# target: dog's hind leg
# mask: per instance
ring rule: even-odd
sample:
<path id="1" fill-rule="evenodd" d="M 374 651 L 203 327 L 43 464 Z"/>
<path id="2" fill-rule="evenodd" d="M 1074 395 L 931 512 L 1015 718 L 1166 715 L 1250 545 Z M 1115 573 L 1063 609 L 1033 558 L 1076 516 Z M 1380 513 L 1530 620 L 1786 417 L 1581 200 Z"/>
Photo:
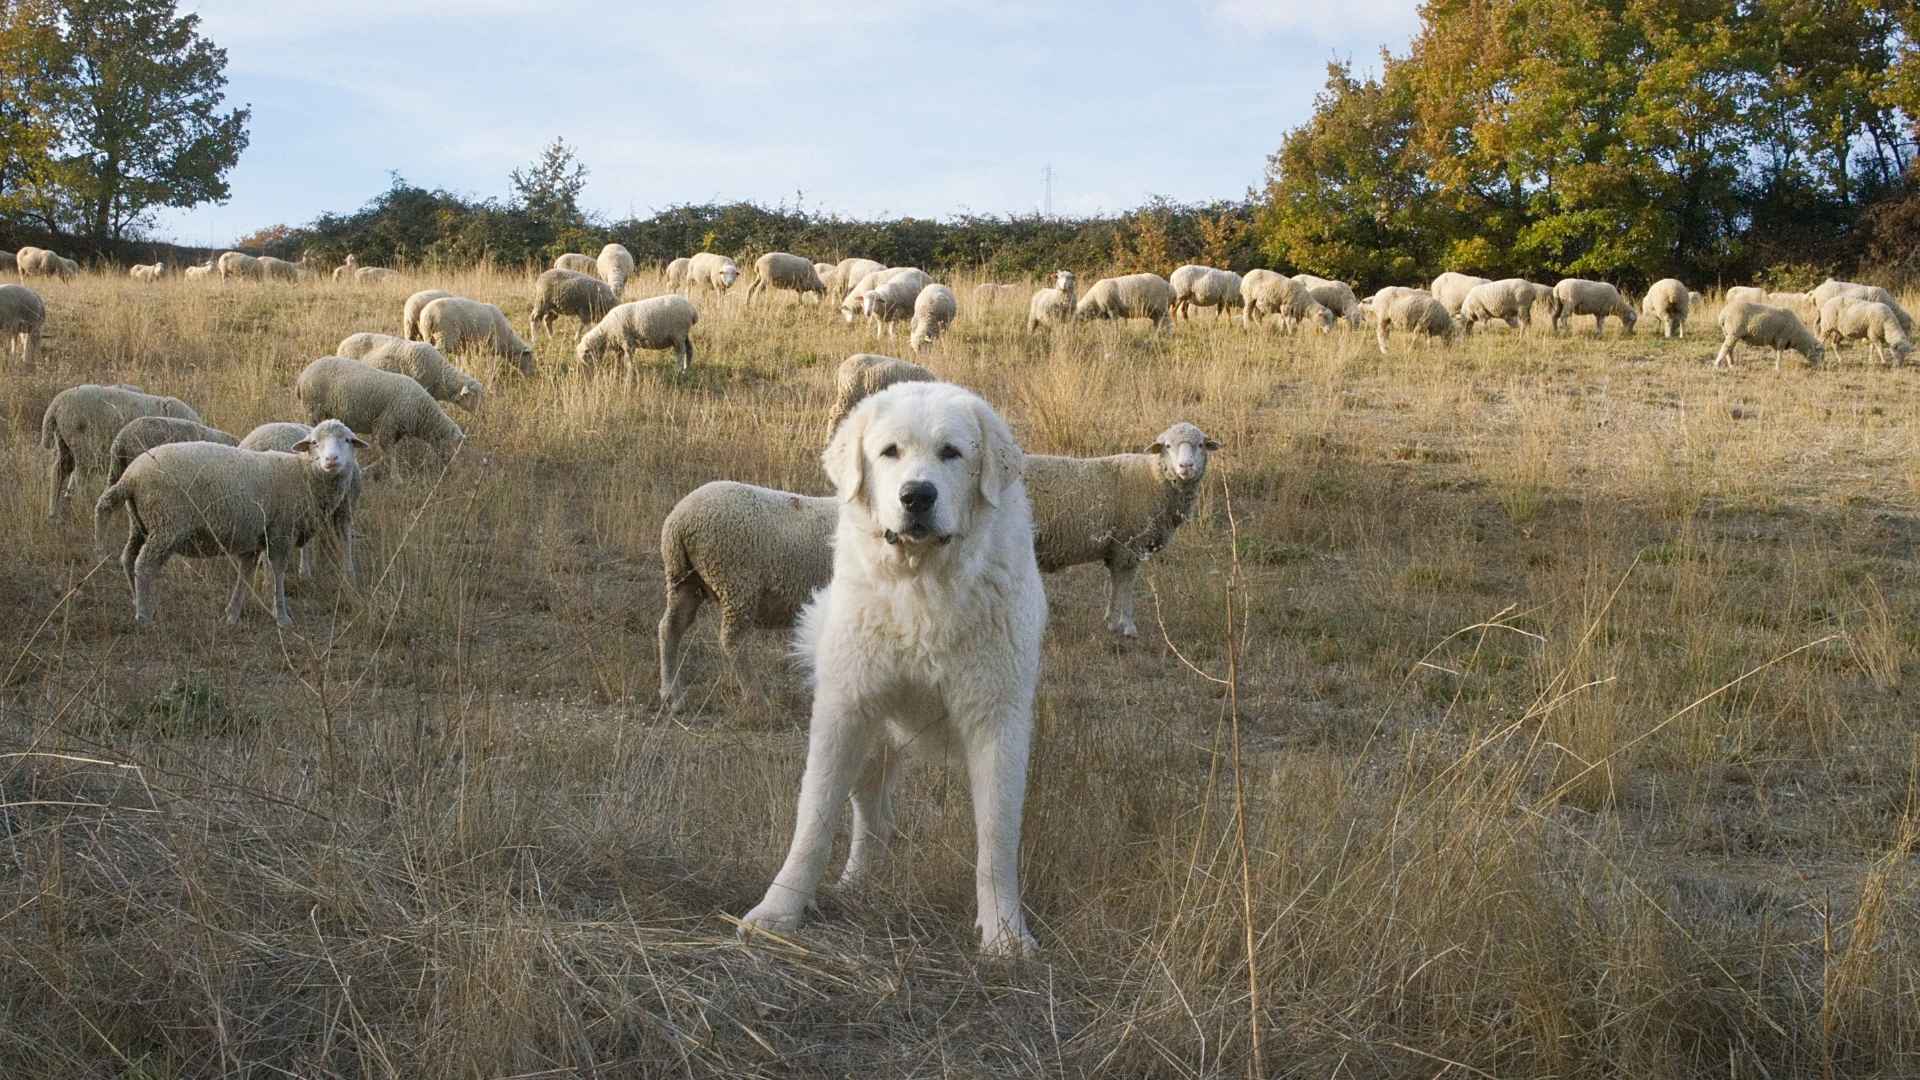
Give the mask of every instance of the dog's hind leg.
<path id="1" fill-rule="evenodd" d="M 849 856 L 838 885 L 842 888 L 854 886 L 867 876 L 876 862 L 887 854 L 895 834 L 894 796 L 905 765 L 905 754 L 891 745 L 884 745 L 868 758 L 853 786 L 851 794 L 853 817 Z"/>

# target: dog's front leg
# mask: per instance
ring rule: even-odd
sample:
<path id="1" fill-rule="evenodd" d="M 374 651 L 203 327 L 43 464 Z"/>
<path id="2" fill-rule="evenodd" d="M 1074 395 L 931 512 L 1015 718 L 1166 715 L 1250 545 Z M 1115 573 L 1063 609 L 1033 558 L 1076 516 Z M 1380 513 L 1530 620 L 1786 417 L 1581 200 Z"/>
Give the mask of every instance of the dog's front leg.
<path id="1" fill-rule="evenodd" d="M 1026 926 L 1020 899 L 1018 860 L 1031 731 L 1031 700 L 1001 704 L 997 716 L 971 726 L 968 736 L 967 766 L 976 827 L 976 869 L 977 923 L 982 953 L 995 956 L 1030 955 L 1037 947 Z"/>
<path id="2" fill-rule="evenodd" d="M 817 691 L 810 723 L 808 754 L 800 790 L 793 840 L 785 861 L 761 902 L 743 918 L 742 936 L 757 928 L 783 933 L 797 927 L 822 878 L 832 849 L 833 827 L 843 803 L 847 800 L 855 773 L 872 744 L 873 723 L 828 695 L 824 689 Z"/>

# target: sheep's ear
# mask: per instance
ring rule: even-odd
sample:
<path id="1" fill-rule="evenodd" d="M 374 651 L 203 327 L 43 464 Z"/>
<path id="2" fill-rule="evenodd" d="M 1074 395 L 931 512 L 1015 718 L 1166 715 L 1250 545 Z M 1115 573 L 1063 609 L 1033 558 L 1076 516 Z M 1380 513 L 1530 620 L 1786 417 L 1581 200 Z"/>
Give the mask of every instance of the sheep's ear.
<path id="1" fill-rule="evenodd" d="M 370 449 L 370 444 L 359 435 L 350 435 L 349 442 L 358 449 Z"/>
<path id="2" fill-rule="evenodd" d="M 1220 450 L 1223 444 L 1212 438 L 1207 438 L 1204 442 L 1204 447 L 1207 451 L 1212 452 Z"/>
<path id="3" fill-rule="evenodd" d="M 868 408 L 857 408 L 846 417 L 833 435 L 822 457 L 823 466 L 838 495 L 843 502 L 866 501 L 866 462 L 862 444 L 872 410 Z"/>
<path id="4" fill-rule="evenodd" d="M 1008 491 L 1021 482 L 1024 472 L 1024 455 L 1003 418 L 982 400 L 976 399 L 974 406 L 980 429 L 980 458 L 978 487 L 980 495 L 990 506 L 999 507 Z"/>
<path id="5" fill-rule="evenodd" d="M 1162 441 L 1157 440 L 1147 447 L 1146 452 L 1152 454 L 1159 454 L 1164 452 L 1166 448 L 1166 444 Z"/>
<path id="6" fill-rule="evenodd" d="M 310 438 L 305 438 L 296 443 L 290 448 L 292 453 L 305 453 L 310 451 L 313 446 L 313 440 Z"/>

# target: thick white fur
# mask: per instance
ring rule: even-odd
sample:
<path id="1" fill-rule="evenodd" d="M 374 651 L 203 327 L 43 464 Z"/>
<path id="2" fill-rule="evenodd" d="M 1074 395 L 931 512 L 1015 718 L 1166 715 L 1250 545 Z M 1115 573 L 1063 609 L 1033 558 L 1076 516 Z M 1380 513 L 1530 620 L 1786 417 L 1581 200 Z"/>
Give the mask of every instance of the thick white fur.
<path id="1" fill-rule="evenodd" d="M 832 578 L 801 614 L 794 651 L 811 664 L 814 700 L 793 843 L 763 901 L 744 917 L 744 930 L 787 931 L 798 925 L 824 874 L 841 802 L 851 796 L 854 828 L 841 887 L 859 882 L 891 841 L 894 828 L 892 798 L 908 755 L 965 766 L 976 823 L 977 924 L 983 953 L 1018 956 L 1034 949 L 1020 903 L 1017 861 L 1046 600 L 1034 554 L 1032 518 L 1023 480 L 1024 456 L 1004 421 L 977 395 L 948 383 L 899 383 L 863 401 L 837 430 L 822 459 L 840 500 Z M 903 484 L 933 484 L 933 506 L 917 517 L 902 503 Z"/>

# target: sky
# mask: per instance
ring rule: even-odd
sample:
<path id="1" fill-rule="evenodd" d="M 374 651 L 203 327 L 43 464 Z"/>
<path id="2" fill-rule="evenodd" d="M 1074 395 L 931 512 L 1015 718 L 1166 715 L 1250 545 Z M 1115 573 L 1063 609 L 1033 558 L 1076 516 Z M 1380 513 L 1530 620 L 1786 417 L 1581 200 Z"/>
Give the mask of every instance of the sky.
<path id="1" fill-rule="evenodd" d="M 812 0 L 639 3 L 371 0 L 182 0 L 203 19 L 202 34 L 228 51 L 229 103 L 251 105 L 250 144 L 230 176 L 230 201 L 162 215 L 155 236 L 217 247 L 257 228 L 355 210 L 387 188 L 395 171 L 411 183 L 476 196 L 507 195 L 509 171 L 530 163 L 553 137 L 564 137 L 590 170 L 581 205 L 614 220 L 679 203 L 748 200 L 863 218 L 1023 213 L 1042 209 L 1045 168 L 1053 168 L 1053 211 L 1066 216 L 1118 212 L 1161 194 L 1183 202 L 1238 197 L 1261 182 L 1266 158 L 1310 113 L 1330 59 L 1377 72 L 1382 46 L 1401 54 L 1417 25 L 1414 0 L 1217 0 L 1053 4 L 1032 0 Z"/>

